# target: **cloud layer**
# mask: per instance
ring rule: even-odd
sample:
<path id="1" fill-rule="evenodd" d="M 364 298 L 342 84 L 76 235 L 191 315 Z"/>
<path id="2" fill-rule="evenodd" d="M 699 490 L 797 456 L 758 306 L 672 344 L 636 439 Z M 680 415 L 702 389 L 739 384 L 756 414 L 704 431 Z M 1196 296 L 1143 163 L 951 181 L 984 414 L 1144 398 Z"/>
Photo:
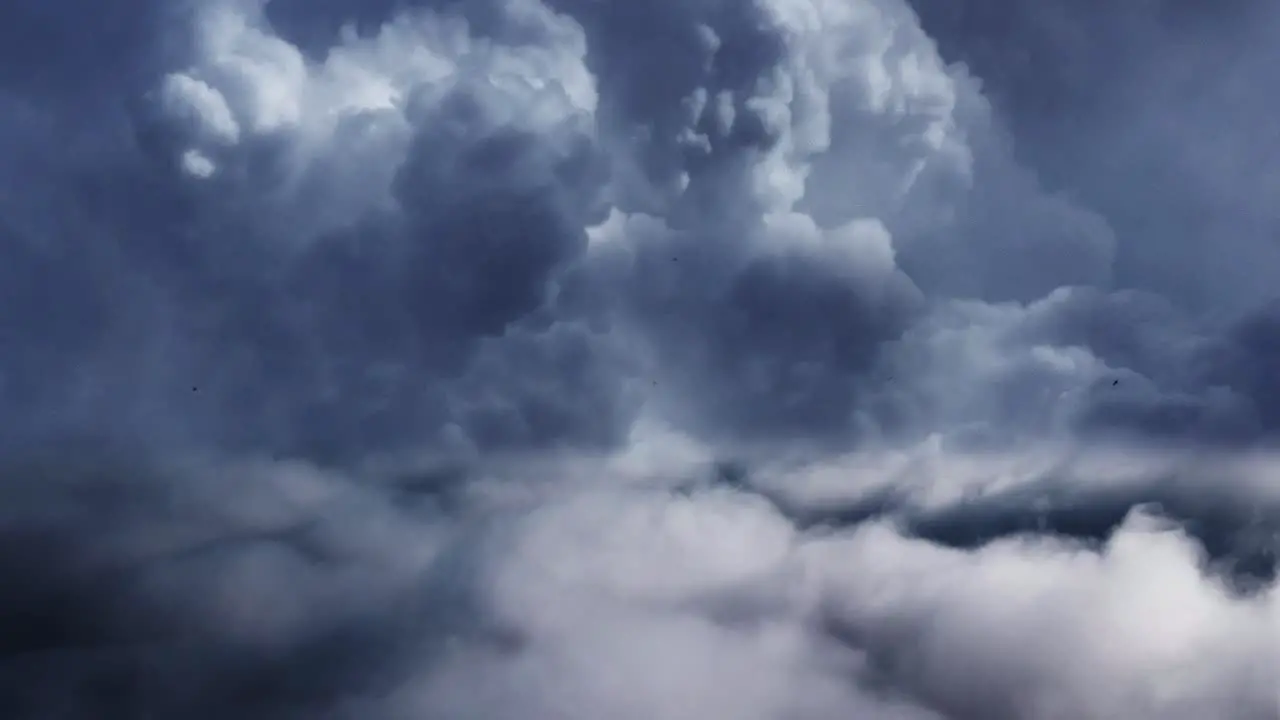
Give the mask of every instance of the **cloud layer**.
<path id="1" fill-rule="evenodd" d="M 710 718 L 1273 718 L 1280 712 L 1280 598 L 1275 583 L 1280 506 L 1270 441 L 1280 427 L 1280 332 L 1271 298 L 1273 231 L 1263 95 L 1275 15 L 1245 2 L 1209 25 L 1175 2 L 1132 11 L 1050 2 L 987 18 L 969 4 L 895 0 L 326 2 L 224 0 L 116 2 L 99 29 L 29 1 L 0 12 L 0 85 L 0 476 L 0 705 L 9 717 Z M 1124 56 L 1099 28 L 1123 29 Z"/>

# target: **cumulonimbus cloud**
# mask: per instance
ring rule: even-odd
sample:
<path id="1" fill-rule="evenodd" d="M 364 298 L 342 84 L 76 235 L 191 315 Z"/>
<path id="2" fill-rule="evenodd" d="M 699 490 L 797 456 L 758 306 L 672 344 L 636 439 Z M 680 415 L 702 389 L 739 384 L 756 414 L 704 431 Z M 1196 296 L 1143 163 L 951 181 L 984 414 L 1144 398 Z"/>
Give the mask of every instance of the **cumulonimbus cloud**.
<path id="1" fill-rule="evenodd" d="M 168 4 L 116 2 L 99 33 L 86 33 L 82 15 L 21 2 L 0 11 L 0 55 L 30 72 L 0 71 L 0 500 L 0 704 L 10 717 L 713 718 L 1270 718 L 1280 709 L 1274 460 L 1265 447 L 1280 425 L 1276 313 L 1269 303 L 1269 166 L 1228 131 L 1264 122 L 1266 102 L 1255 96 L 1275 27 L 1260 9 L 1202 28 L 1174 14 L 1050 4 L 1009 15 L 1028 27 L 988 48 L 992 28 L 903 0 L 327 2 L 229 0 Z M 1042 113 L 1016 66 L 1019 41 L 1047 32 L 1035 70 L 1080 114 L 1080 133 Z M 1231 46 L 1239 81 L 1213 95 L 1232 113 L 1197 113 L 1176 89 Z M 1112 19 L 1134 39 L 1129 57 L 1072 38 Z M 1172 167 L 1151 192 L 1116 167 Z M 1100 103 L 1145 88 L 1156 109 Z M 1204 53 L 1183 55 L 1185 37 L 1203 38 Z"/>

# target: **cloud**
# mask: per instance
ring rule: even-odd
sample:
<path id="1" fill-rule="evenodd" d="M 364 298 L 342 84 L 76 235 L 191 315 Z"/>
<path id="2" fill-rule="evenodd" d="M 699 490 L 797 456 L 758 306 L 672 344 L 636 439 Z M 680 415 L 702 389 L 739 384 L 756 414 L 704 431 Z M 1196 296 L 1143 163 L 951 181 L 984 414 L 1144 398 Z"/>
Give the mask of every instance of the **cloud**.
<path id="1" fill-rule="evenodd" d="M 592 717 L 607 712 L 623 717 L 814 717 L 939 718 L 1095 716 L 1264 716 L 1274 708 L 1276 608 L 1274 585 L 1234 590 L 1190 534 L 1137 509 L 1098 540 L 1078 540 L 1030 530 L 968 547 L 926 539 L 891 517 L 840 528 L 800 526 L 759 495 L 717 484 L 684 484 L 620 482 L 626 466 L 611 460 L 551 476 L 533 493 L 531 464 L 489 465 L 490 479 L 421 475 L 412 483 L 376 475 L 352 478 L 289 464 L 144 468 L 105 464 L 99 456 L 78 471 L 63 461 L 43 465 L 43 475 L 7 473 L 6 491 L 27 490 L 27 504 L 7 504 L 6 548 L 18 541 L 56 564 L 34 562 L 30 554 L 5 559 L 22 592 L 6 594 L 5 704 L 35 717 L 58 703 L 75 717 L 238 712 L 247 717 L 291 717 L 317 711 L 360 716 Z M 866 467 L 841 477 L 900 483 Z M 961 510 L 959 499 L 939 502 L 943 511 Z M 933 482 L 959 490 L 943 471 Z M 60 507 L 62 517 L 32 511 Z"/>
<path id="2" fill-rule="evenodd" d="M 1117 232 L 1116 280 L 1126 286 L 1152 290 L 1192 308 L 1244 312 L 1273 296 L 1272 285 L 1263 269 L 1274 263 L 1274 208 L 1269 199 L 1275 185 L 1274 166 L 1243 159 L 1267 153 L 1272 142 L 1267 119 L 1276 109 L 1267 95 L 1256 91 L 1274 63 L 1277 14 L 1267 4 L 1247 1 L 1225 3 L 1208 12 L 1196 4 L 1170 0 L 1105 9 L 1090 3 L 1025 3 L 996 14 L 975 5 L 918 0 L 913 5 L 948 59 L 964 62 L 984 79 L 984 88 L 1021 139 L 1018 153 L 1040 167 L 1042 176 L 1103 213 Z"/>
<path id="3" fill-rule="evenodd" d="M 94 377 L 93 398 L 60 398 L 53 387 L 43 392 L 40 409 L 58 414 L 46 432 L 95 431 L 132 414 L 142 426 L 155 421 L 154 405 L 174 408 L 160 428 L 136 427 L 125 432 L 179 434 L 184 442 L 280 449 L 287 452 L 363 452 L 370 433 L 386 445 L 461 436 L 470 444 L 534 442 L 540 430 L 517 430 L 506 414 L 519 398 L 493 403 L 466 393 L 469 365 L 497 352 L 521 353 L 543 341 L 535 355 L 562 358 L 507 386 L 523 386 L 543 415 L 583 416 L 556 440 L 614 440 L 606 416 L 629 414 L 613 382 L 600 384 L 601 398 L 573 397 L 532 386 L 563 384 L 553 373 L 613 356 L 608 338 L 582 342 L 574 317 L 554 309 L 555 281 L 585 251 L 587 224 L 598 214 L 602 157 L 594 137 L 595 82 L 583 64 L 584 41 L 575 23 L 533 4 L 492 18 L 530 36 L 503 43 L 472 32 L 466 18 L 423 10 L 397 16 L 369 37 L 348 36 L 319 61 L 276 35 L 256 3 L 211 3 L 193 13 L 187 61 L 158 76 L 151 91 L 133 99 L 132 137 L 93 136 L 107 159 L 84 172 L 71 166 L 45 186 L 55 203 L 74 202 L 84 216 L 67 230 L 68 240 L 90 231 L 102 237 L 106 257 L 61 262 L 59 273 L 82 261 L 95 276 L 85 293 L 102 283 L 108 266 L 127 290 L 60 304 L 104 308 L 113 321 L 134 326 L 141 337 L 116 350 L 107 339 L 75 352 L 76 367 L 49 373 L 51 384 L 66 386 L 72 373 Z M 66 195 L 87 173 L 124 179 L 155 194 L 126 193 L 115 184 L 101 187 L 101 204 Z M 138 355 L 163 366 L 164 379 L 136 372 Z M 476 427 L 458 427 L 454 414 L 467 414 Z M 58 157 L 52 140 L 40 151 Z M 485 417 L 486 405 L 505 417 Z"/>
<path id="4" fill-rule="evenodd" d="M 238 2 L 204 4 L 169 33 L 191 42 L 133 103 L 135 138 L 95 137 L 109 159 L 70 174 L 125 174 L 156 189 L 152 198 L 114 197 L 82 220 L 110 239 L 110 259 L 116 284 L 153 287 L 83 302 L 129 319 L 165 373 L 191 378 L 158 383 L 117 367 L 79 371 L 96 379 L 91 396 L 42 401 L 43 408 L 76 406 L 48 423 L 96 426 L 104 415 L 151 417 L 154 405 L 182 408 L 185 441 L 347 455 L 424 443 L 464 449 L 553 442 L 603 447 L 621 441 L 638 412 L 666 416 L 694 433 L 730 442 L 750 437 L 850 440 L 911 434 L 940 422 L 989 434 L 1097 427 L 1176 436 L 1253 437 L 1269 428 L 1238 383 L 1149 369 L 1180 344 L 1176 365 L 1226 363 L 1183 341 L 1144 344 L 1124 358 L 1108 358 L 1084 328 L 1120 303 L 1159 304 L 1146 287 L 1111 294 L 1117 240 L 1105 217 L 1042 184 L 1014 155 L 1014 138 L 964 67 L 946 64 L 909 9 L 896 3 L 697 5 L 640 12 L 612 4 L 424 6 L 333 31 L 328 45 L 293 44 L 288 6 Z M 521 391 L 503 398 L 465 378 L 529 350 L 542 357 L 579 358 L 526 380 L 488 380 Z M 948 338 L 971 344 L 966 384 L 910 375 Z M 1172 337 L 1190 321 L 1174 306 L 1142 326 L 1113 332 Z M 1038 323 L 1057 308 L 1075 320 L 1054 321 L 1058 335 L 1013 326 Z M 575 394 L 554 391 L 581 372 L 597 378 Z M 92 357 L 133 354 L 133 345 L 78 351 Z M 1105 392 L 1106 374 L 1134 375 L 1122 391 Z M 1019 383 L 1041 384 L 1042 401 L 1024 402 Z M 106 392 L 101 375 L 125 376 Z M 646 22 L 654 32 L 622 42 Z M 978 324 L 951 335 L 938 326 Z M 1003 392 L 1021 409 L 999 409 Z"/>
<path id="5" fill-rule="evenodd" d="M 0 55 L 31 71 L 0 76 L 0 317 L 0 572 L 0 704 L 11 717 L 710 718 L 1255 718 L 1275 715 L 1277 657 L 1275 438 L 1277 352 L 1264 135 L 1271 15 L 1244 2 L 1213 25 L 1189 19 L 1187 7 L 1020 6 L 997 18 L 946 15 L 940 3 L 895 0 L 350 2 L 212 0 L 177 4 L 123 2 L 91 33 L 78 13 L 21 2 L 0 11 Z M 1204 88 L 1218 113 L 1190 107 L 1184 83 Z M 1071 112 L 1040 112 L 1047 96 Z"/>

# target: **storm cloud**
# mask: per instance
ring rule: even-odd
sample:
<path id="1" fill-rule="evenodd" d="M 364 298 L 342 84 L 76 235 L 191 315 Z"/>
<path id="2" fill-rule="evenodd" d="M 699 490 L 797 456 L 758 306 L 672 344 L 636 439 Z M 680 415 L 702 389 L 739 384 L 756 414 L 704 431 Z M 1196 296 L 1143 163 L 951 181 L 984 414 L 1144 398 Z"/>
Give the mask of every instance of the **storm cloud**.
<path id="1" fill-rule="evenodd" d="M 1276 247 L 1267 81 L 1280 17 L 1260 3 L 1227 3 L 1212 17 L 1186 4 L 1016 3 L 996 14 L 977 1 L 805 0 L 132 1 L 53 9 L 25 0 L 0 8 L 0 710 L 15 718 L 844 718 L 1275 718 L 1280 711 L 1280 596 L 1277 589 L 1280 318 L 1272 294 Z"/>

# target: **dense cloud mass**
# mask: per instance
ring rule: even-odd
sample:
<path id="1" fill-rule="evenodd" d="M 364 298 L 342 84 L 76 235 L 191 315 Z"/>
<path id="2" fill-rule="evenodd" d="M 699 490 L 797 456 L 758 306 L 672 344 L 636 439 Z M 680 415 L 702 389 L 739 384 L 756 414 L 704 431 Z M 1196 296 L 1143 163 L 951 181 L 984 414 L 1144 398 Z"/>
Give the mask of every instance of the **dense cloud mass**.
<path id="1" fill-rule="evenodd" d="M 1266 90 L 1280 43 L 1280 14 L 1264 2 L 1013 2 L 1006 7 L 970 0 L 118 0 L 89 7 L 11 0 L 0 8 L 0 706 L 4 718 L 451 718 L 561 720 L 983 720 L 1280 718 L 1280 457 L 1280 310 L 1275 107 Z"/>

